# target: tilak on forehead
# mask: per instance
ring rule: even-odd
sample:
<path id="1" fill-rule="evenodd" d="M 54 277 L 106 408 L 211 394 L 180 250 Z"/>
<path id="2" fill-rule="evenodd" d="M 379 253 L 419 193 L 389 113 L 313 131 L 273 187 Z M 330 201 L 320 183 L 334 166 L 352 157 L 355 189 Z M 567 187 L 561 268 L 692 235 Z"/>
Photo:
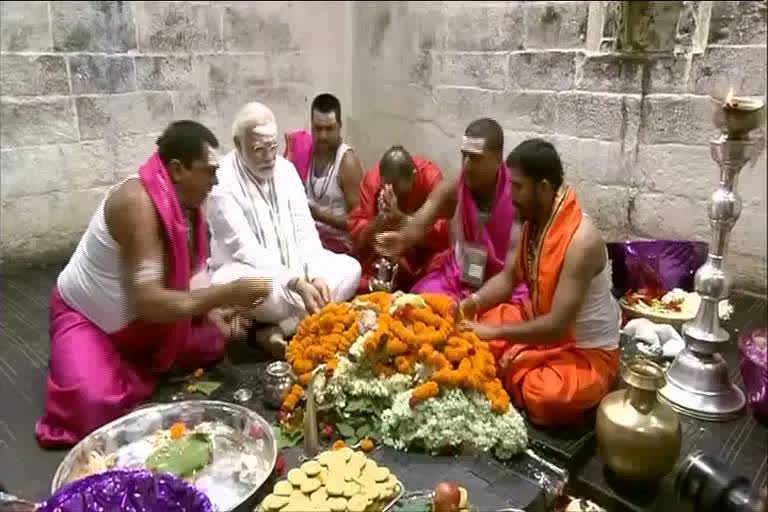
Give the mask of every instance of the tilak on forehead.
<path id="1" fill-rule="evenodd" d="M 464 152 L 476 154 L 482 154 L 484 150 L 485 146 L 486 139 L 482 138 L 474 137 L 470 137 L 466 136 L 462 136 L 461 151 Z"/>

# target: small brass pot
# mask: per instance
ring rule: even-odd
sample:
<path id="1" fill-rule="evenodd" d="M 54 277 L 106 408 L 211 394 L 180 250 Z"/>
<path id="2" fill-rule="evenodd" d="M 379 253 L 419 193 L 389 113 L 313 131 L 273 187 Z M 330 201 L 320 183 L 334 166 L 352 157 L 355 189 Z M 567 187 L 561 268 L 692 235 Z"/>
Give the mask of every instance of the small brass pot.
<path id="1" fill-rule="evenodd" d="M 620 479 L 640 483 L 657 481 L 672 470 L 677 460 L 681 446 L 681 430 L 678 415 L 671 407 L 657 400 L 657 391 L 665 384 L 664 371 L 660 366 L 650 361 L 637 358 L 622 364 L 621 374 L 628 388 L 612 392 L 603 399 L 598 409 L 596 424 L 596 435 L 599 452 L 606 464 Z"/>

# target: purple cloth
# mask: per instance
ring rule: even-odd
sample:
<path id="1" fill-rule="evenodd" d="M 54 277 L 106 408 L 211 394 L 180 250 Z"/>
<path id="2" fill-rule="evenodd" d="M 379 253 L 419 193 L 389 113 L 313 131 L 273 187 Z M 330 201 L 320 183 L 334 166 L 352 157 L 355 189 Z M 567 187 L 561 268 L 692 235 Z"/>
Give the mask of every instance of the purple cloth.
<path id="1" fill-rule="evenodd" d="M 743 334 L 739 340 L 740 369 L 747 395 L 747 400 L 756 417 L 763 422 L 768 422 L 768 350 L 766 346 L 768 341 L 768 328 L 759 328 Z"/>
<path id="2" fill-rule="evenodd" d="M 502 162 L 499 168 L 494 201 L 488 220 L 484 226 L 480 225 L 477 206 L 462 173 L 458 186 L 458 202 L 457 211 L 463 235 L 465 241 L 483 246 L 487 252 L 487 258 L 484 282 L 502 271 L 509 248 L 513 222 L 516 213 L 511 200 L 511 189 L 510 172 Z M 450 296 L 457 302 L 470 295 L 473 290 L 461 282 L 461 263 L 457 261 L 453 247 L 450 247 L 441 260 L 438 268 L 430 270 L 425 277 L 415 284 L 412 290 L 415 293 L 438 293 Z M 523 292 L 518 290 L 515 295 Z"/>
<path id="3" fill-rule="evenodd" d="M 90 476 L 67 485 L 60 489 L 42 505 L 38 512 L 213 512 L 213 507 L 209 499 L 202 493 L 186 482 L 171 475 L 156 475 L 144 470 L 114 470 Z"/>
<path id="4" fill-rule="evenodd" d="M 695 274 L 699 267 L 705 263 L 707 255 L 708 245 L 703 242 L 672 240 L 653 240 L 649 241 L 626 241 L 606 244 L 612 264 L 614 289 L 621 295 L 629 291 L 636 291 L 643 288 L 665 292 L 675 288 L 680 288 L 686 291 L 693 291 Z"/>

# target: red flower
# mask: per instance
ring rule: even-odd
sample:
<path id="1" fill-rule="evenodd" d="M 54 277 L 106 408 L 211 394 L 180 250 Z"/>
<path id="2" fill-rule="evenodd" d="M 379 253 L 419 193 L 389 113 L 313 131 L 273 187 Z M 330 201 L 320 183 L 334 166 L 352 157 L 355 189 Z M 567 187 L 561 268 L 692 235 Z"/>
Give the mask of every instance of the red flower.
<path id="1" fill-rule="evenodd" d="M 262 428 L 259 424 L 253 424 L 251 428 L 249 433 L 250 437 L 257 439 L 261 439 L 263 437 L 264 433 L 263 429 Z"/>
<path id="2" fill-rule="evenodd" d="M 282 476 L 285 470 L 286 463 L 284 458 L 282 455 L 278 455 L 277 460 L 276 458 L 275 470 L 278 476 Z"/>
<path id="3" fill-rule="evenodd" d="M 325 424 L 322 430 L 323 437 L 327 440 L 329 440 L 333 438 L 334 432 L 333 426 L 329 424 Z"/>

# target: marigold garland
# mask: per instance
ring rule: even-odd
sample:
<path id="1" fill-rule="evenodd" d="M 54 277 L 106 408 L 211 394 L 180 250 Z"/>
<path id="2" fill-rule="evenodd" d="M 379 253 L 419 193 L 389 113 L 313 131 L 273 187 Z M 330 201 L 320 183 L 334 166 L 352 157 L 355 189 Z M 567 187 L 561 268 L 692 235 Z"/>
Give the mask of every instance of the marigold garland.
<path id="1" fill-rule="evenodd" d="M 457 331 L 453 321 L 454 303 L 450 297 L 437 294 L 421 294 L 427 308 L 406 305 L 391 314 L 392 296 L 384 291 L 360 296 L 352 303 L 330 304 L 301 323 L 287 350 L 287 359 L 299 377 L 299 393 L 292 390 L 284 401 L 283 409 L 291 411 L 295 408 L 311 378 L 313 370 L 324 363 L 331 376 L 338 361 L 336 357 L 338 353 L 346 354 L 359 335 L 359 306 L 375 310 L 378 314 L 376 330 L 368 334 L 363 344 L 364 351 L 374 362 L 374 373 L 379 376 L 413 373 L 417 362 L 430 367 L 433 371 L 431 379 L 412 390 L 412 400 L 414 404 L 438 395 L 441 387 L 457 387 L 475 390 L 485 395 L 495 412 L 506 412 L 510 404 L 510 398 L 496 377 L 495 359 L 485 344 L 472 332 Z"/>

